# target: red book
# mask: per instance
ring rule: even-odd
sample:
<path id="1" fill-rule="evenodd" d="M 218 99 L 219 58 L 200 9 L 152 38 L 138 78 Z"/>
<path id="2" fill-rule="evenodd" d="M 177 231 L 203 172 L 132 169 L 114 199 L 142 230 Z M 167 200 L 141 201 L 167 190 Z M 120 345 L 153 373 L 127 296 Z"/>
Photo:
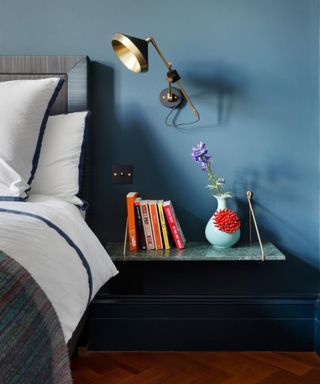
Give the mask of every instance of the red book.
<path id="1" fill-rule="evenodd" d="M 128 231 L 129 247 L 130 251 L 135 251 L 138 249 L 137 242 L 137 230 L 136 228 L 135 217 L 134 200 L 137 198 L 138 194 L 137 192 L 129 192 L 126 197 L 127 201 L 127 209 L 128 227 Z"/>
<path id="2" fill-rule="evenodd" d="M 174 240 L 177 248 L 182 250 L 185 246 L 186 240 L 183 233 L 180 225 L 173 208 L 171 201 L 165 201 L 163 204 L 163 209 L 172 234 Z"/>

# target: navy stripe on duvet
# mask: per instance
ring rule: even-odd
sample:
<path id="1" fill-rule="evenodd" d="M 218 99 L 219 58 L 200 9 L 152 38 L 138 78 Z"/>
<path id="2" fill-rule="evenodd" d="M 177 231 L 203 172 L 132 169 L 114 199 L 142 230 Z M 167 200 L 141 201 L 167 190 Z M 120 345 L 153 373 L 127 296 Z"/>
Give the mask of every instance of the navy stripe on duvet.
<path id="1" fill-rule="evenodd" d="M 49 220 L 39 215 L 27 212 L 15 210 L 10 209 L 0 208 L 0 212 L 8 213 L 25 216 L 31 217 L 39 220 L 43 222 L 51 228 L 55 230 L 60 236 L 64 238 L 69 245 L 75 250 L 79 257 L 83 265 L 86 270 L 88 277 L 89 291 L 88 306 L 90 302 L 92 297 L 92 289 L 93 285 L 92 278 L 92 273 L 88 262 L 82 252 L 76 244 L 71 240 L 69 236 L 56 225 Z"/>

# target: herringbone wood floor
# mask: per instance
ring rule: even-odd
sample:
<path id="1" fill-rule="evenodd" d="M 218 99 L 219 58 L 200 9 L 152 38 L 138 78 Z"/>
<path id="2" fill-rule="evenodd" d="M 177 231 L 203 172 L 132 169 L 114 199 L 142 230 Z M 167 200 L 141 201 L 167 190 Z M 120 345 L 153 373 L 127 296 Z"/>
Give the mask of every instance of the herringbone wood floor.
<path id="1" fill-rule="evenodd" d="M 72 367 L 74 384 L 215 384 L 320 384 L 320 359 L 315 353 L 283 353 L 261 352 L 179 352 L 145 352 L 95 353 L 91 352 L 72 359 Z"/>

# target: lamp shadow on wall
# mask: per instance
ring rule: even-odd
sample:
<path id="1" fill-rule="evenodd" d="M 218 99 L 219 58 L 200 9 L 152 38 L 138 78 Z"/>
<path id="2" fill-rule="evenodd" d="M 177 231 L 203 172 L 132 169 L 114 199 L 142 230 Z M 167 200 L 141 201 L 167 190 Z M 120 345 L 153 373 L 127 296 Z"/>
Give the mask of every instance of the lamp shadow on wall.
<path id="1" fill-rule="evenodd" d="M 201 114 L 201 106 L 205 109 L 215 109 L 216 113 L 216 121 L 210 121 L 210 125 L 202 124 L 200 119 L 199 128 L 218 127 L 226 126 L 230 120 L 232 116 L 234 105 L 240 100 L 242 101 L 246 95 L 245 89 L 248 83 L 248 77 L 238 69 L 224 63 L 192 62 L 187 66 L 196 70 L 184 71 L 183 80 L 187 88 L 191 90 L 190 95 L 195 104 L 199 107 Z M 187 127 L 180 129 L 188 129 Z"/>
<path id="2" fill-rule="evenodd" d="M 155 138 L 153 133 L 155 128 L 149 122 L 141 107 L 138 103 L 133 102 L 124 106 L 121 115 L 121 123 L 119 128 L 118 137 L 116 138 L 115 145 L 118 150 L 114 157 L 119 163 L 132 164 L 134 168 L 134 173 L 133 184 L 122 186 L 112 185 L 114 203 L 118 208 L 118 212 L 121 212 L 120 217 L 115 221 L 116 227 L 112 236 L 120 241 L 119 236 L 120 228 L 124 228 L 126 215 L 126 193 L 132 191 L 136 191 L 142 199 L 152 199 L 156 200 L 164 198 L 164 191 L 166 190 L 168 182 L 163 176 L 161 170 L 163 166 L 159 160 L 158 155 L 164 150 L 161 145 L 161 142 Z"/>
<path id="3" fill-rule="evenodd" d="M 131 187 L 138 191 L 140 196 L 146 199 L 163 200 L 172 200 L 176 212 L 186 236 L 189 240 L 193 239 L 195 233 L 204 226 L 204 222 L 193 213 L 184 208 L 185 203 L 190 196 L 186 188 L 181 188 L 185 183 L 184 175 L 179 168 L 176 156 L 176 152 L 169 148 L 164 139 L 162 129 L 171 129 L 164 126 L 160 128 L 149 121 L 142 108 L 138 103 L 132 103 L 126 107 L 125 114 L 126 118 L 125 127 L 121 128 L 125 131 L 121 145 L 122 157 L 129 156 L 127 159 L 133 162 L 135 168 L 134 185 Z M 123 201 L 119 201 L 119 205 L 123 205 Z"/>
<path id="4" fill-rule="evenodd" d="M 126 217 L 126 194 L 131 191 L 138 191 L 139 195 L 145 198 L 155 199 L 172 198 L 170 193 L 172 186 L 164 167 L 163 160 L 166 156 L 166 149 L 155 133 L 156 127 L 151 126 L 143 110 L 139 105 L 135 103 L 122 105 L 117 109 L 115 102 L 115 84 L 114 69 L 102 63 L 91 62 L 91 80 L 90 103 L 92 114 L 92 120 L 89 135 L 89 201 L 90 207 L 87 213 L 87 222 L 104 245 L 107 241 L 122 241 L 124 236 Z M 111 170 L 113 164 L 132 164 L 134 168 L 133 184 L 112 184 L 112 177 Z"/>

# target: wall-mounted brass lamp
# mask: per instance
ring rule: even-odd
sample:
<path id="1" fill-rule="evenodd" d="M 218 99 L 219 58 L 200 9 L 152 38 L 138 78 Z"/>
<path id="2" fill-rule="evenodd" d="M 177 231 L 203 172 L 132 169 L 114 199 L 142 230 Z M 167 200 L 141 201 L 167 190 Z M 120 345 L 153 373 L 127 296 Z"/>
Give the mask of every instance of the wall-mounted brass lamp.
<path id="1" fill-rule="evenodd" d="M 148 71 L 148 43 L 152 44 L 158 53 L 168 70 L 166 79 L 168 82 L 168 87 L 160 92 L 160 101 L 162 105 L 171 108 L 177 108 L 181 103 L 184 97 L 187 101 L 196 117 L 196 121 L 200 120 L 200 115 L 184 88 L 179 80 L 181 79 L 177 71 L 173 69 L 172 65 L 164 56 L 153 37 L 147 37 L 145 40 L 120 33 L 113 34 L 112 42 L 112 46 L 116 54 L 125 66 L 132 71 L 138 73 Z M 176 84 L 178 88 L 172 86 L 172 84 Z"/>

